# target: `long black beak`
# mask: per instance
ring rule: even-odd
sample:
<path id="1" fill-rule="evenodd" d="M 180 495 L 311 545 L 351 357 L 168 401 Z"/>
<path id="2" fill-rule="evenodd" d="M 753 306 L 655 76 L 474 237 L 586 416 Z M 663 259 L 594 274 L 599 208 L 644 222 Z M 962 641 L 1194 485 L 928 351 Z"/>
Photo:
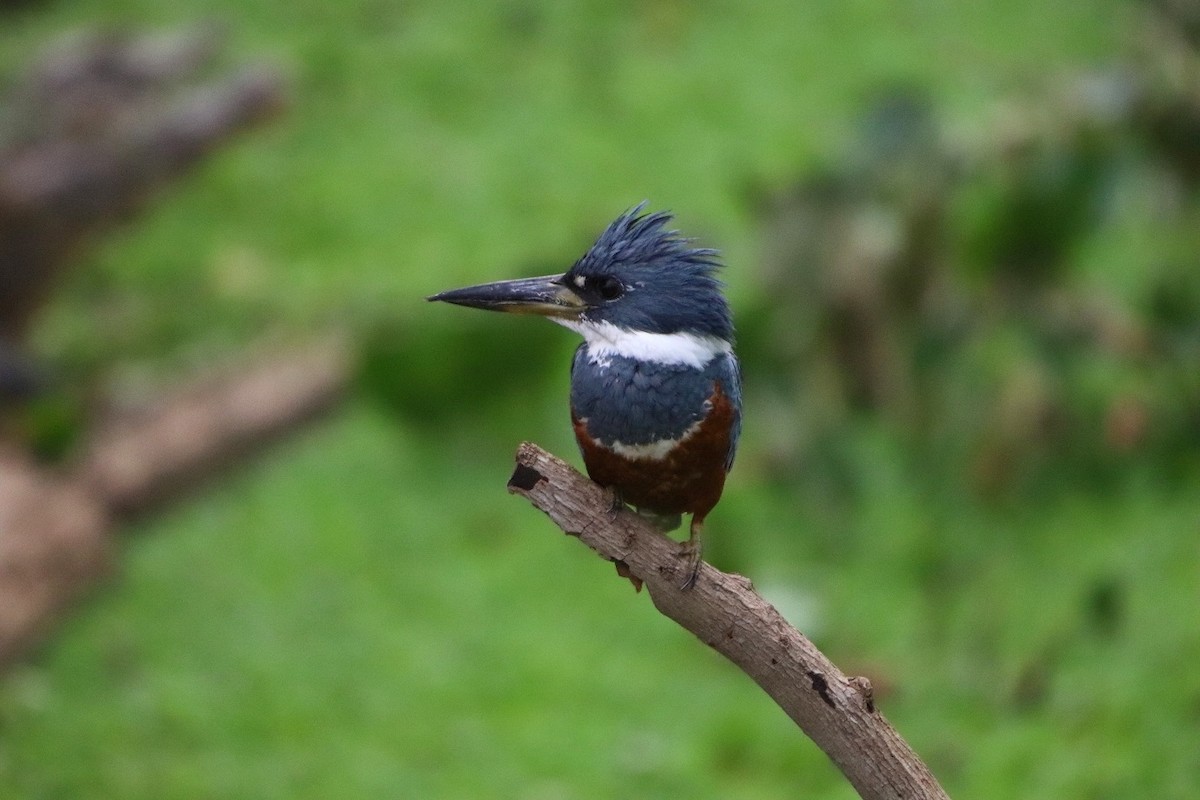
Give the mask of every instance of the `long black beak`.
<path id="1" fill-rule="evenodd" d="M 495 282 L 446 291 L 429 297 L 428 301 L 440 301 L 468 307 L 513 313 L 525 313 L 556 317 L 575 318 L 587 307 L 585 301 L 561 280 L 562 275 L 552 275 Z"/>

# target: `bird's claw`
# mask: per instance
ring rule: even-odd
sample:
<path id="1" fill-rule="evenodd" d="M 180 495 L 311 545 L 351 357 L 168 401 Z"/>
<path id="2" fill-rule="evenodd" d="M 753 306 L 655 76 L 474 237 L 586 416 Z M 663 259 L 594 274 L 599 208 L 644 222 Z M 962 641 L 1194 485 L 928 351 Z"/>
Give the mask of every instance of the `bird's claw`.
<path id="1" fill-rule="evenodd" d="M 611 495 L 610 504 L 608 508 L 609 521 L 614 520 L 621 511 L 625 509 L 625 505 L 620 493 L 616 488 L 610 489 Z"/>
<path id="2" fill-rule="evenodd" d="M 693 537 L 681 545 L 678 555 L 684 561 L 683 569 L 684 578 L 679 585 L 680 589 L 684 591 L 690 590 L 695 586 L 702 561 L 702 545 L 699 537 Z"/>

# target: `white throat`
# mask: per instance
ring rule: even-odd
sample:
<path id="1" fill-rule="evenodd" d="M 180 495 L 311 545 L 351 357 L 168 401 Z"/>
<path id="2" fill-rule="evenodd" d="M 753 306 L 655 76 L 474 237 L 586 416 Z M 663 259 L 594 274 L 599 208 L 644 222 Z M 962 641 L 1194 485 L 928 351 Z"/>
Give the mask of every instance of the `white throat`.
<path id="1" fill-rule="evenodd" d="M 684 332 L 665 334 L 626 330 L 610 323 L 558 318 L 551 319 L 581 334 L 587 343 L 589 356 L 593 362 L 602 364 L 617 356 L 670 365 L 686 365 L 702 370 L 714 357 L 732 352 L 732 345 L 720 337 Z"/>

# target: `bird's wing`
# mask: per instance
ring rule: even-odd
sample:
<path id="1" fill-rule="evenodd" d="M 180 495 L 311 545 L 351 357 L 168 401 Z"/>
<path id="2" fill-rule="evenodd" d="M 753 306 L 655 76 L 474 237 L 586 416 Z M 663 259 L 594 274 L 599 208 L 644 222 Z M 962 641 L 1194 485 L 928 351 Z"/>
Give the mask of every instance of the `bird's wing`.
<path id="1" fill-rule="evenodd" d="M 739 361 L 733 353 L 729 353 L 726 357 L 728 364 L 728 373 L 725 379 L 725 390 L 734 408 L 734 419 L 732 428 L 730 432 L 730 443 L 725 465 L 727 471 L 732 468 L 741 432 L 742 418 L 742 392 L 741 387 L 742 379 L 741 366 Z"/>

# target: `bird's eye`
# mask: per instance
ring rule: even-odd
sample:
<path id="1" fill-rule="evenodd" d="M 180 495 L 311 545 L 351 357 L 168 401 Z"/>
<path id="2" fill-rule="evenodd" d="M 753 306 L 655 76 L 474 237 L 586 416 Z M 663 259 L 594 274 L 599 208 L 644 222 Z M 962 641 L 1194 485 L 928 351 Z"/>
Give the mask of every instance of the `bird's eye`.
<path id="1" fill-rule="evenodd" d="M 615 299 L 623 294 L 624 288 L 620 281 L 612 276 L 602 276 L 596 280 L 595 288 L 605 300 L 611 300 Z"/>

